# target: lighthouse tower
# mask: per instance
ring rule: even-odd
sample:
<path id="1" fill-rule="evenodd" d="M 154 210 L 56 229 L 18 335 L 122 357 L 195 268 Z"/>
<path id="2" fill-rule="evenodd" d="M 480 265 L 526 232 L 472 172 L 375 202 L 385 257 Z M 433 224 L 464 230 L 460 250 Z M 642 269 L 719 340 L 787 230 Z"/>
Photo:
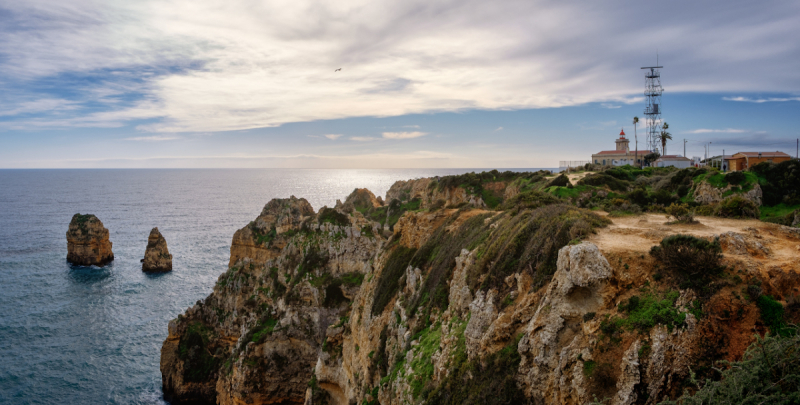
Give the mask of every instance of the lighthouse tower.
<path id="1" fill-rule="evenodd" d="M 625 153 L 629 152 L 629 141 L 625 136 L 624 129 L 622 129 L 619 135 L 619 138 L 615 141 L 616 145 L 616 151 L 621 151 L 619 152 Z"/>

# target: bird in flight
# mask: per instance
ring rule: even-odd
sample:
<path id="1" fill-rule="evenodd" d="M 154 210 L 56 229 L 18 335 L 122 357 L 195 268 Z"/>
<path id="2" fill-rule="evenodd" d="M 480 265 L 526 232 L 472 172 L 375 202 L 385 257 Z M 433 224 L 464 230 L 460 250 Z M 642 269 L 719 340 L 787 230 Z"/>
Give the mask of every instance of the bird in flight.
<path id="1" fill-rule="evenodd" d="M 341 71 L 341 68 L 339 68 L 334 71 L 336 72 Z"/>

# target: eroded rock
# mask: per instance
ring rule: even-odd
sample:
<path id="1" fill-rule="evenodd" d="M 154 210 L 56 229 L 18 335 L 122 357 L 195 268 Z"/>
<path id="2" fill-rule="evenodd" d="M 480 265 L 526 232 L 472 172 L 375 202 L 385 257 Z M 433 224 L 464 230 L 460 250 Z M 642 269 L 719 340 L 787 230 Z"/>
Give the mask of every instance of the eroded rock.
<path id="1" fill-rule="evenodd" d="M 146 272 L 167 272 L 172 270 L 172 255 L 169 253 L 166 241 L 162 234 L 159 231 L 157 227 L 152 229 L 148 238 L 148 242 L 143 260 L 142 261 L 142 270 Z"/>
<path id="2" fill-rule="evenodd" d="M 76 265 L 88 266 L 92 265 L 103 266 L 114 260 L 114 255 L 112 249 L 112 243 L 109 239 L 109 231 L 104 227 L 102 222 L 93 214 L 75 214 L 70 222 L 68 231 L 66 233 L 68 253 L 67 257 L 67 261 Z"/>

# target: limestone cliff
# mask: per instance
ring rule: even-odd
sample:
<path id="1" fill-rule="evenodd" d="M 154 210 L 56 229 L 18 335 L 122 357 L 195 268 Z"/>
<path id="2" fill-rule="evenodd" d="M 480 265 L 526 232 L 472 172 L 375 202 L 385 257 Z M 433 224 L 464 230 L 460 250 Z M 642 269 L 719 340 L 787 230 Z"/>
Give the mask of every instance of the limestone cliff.
<path id="1" fill-rule="evenodd" d="M 751 221 L 701 219 L 705 225 L 663 226 L 663 216 L 647 215 L 609 219 L 556 198 L 530 192 L 530 183 L 547 183 L 540 174 L 521 174 L 519 179 L 484 173 L 477 184 L 471 176 L 397 182 L 382 201 L 364 189 L 356 189 L 344 202 L 315 212 L 305 200 L 294 198 L 270 201 L 257 219 L 234 234 L 229 268 L 219 279 L 212 294 L 169 323 L 169 335 L 162 348 L 161 366 L 165 397 L 173 403 L 262 404 L 276 403 L 317 404 L 482 404 L 486 403 L 583 404 L 597 399 L 616 404 L 648 404 L 679 396 L 692 379 L 715 379 L 716 360 L 739 358 L 756 333 L 768 331 L 754 300 L 763 293 L 784 301 L 800 293 L 800 272 L 794 260 L 800 238 L 797 229 Z M 664 237 L 682 232 L 722 243 L 722 275 L 703 285 L 686 283 L 647 252 Z M 464 199 L 455 191 L 490 201 L 501 210 Z M 786 317 L 800 319 L 800 313 L 793 308 Z"/>
<path id="2" fill-rule="evenodd" d="M 109 232 L 95 215 L 89 214 L 75 214 L 72 218 L 66 233 L 68 254 L 67 255 L 67 261 L 76 265 L 88 266 L 92 265 L 103 266 L 114 260 L 114 255 L 112 251 L 112 243 L 109 239 Z"/>
<path id="3" fill-rule="evenodd" d="M 166 241 L 162 234 L 160 232 L 156 226 L 150 232 L 144 257 L 142 260 L 142 270 L 146 272 L 167 272 L 172 270 L 172 255 L 169 253 Z"/>

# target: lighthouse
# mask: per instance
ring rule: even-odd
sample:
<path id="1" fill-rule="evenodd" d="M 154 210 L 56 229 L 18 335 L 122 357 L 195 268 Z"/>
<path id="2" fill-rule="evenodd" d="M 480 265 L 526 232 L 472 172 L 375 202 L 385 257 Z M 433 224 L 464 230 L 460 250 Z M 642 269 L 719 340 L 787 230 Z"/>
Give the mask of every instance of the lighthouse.
<path id="1" fill-rule="evenodd" d="M 619 151 L 625 153 L 629 152 L 629 141 L 625 136 L 624 129 L 621 129 L 621 131 L 619 135 L 619 138 L 615 141 L 616 145 L 616 151 Z"/>

